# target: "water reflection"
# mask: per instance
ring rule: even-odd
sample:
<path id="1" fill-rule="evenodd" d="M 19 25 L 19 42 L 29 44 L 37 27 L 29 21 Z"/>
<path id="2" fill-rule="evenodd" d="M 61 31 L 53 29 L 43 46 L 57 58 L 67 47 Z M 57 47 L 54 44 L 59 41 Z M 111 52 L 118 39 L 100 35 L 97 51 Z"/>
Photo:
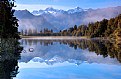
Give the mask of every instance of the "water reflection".
<path id="1" fill-rule="evenodd" d="M 30 61 L 43 63 L 43 62 L 49 65 L 52 65 L 56 63 L 62 63 L 66 61 L 68 61 L 70 63 L 74 63 L 78 65 L 79 65 L 84 62 L 93 63 L 113 64 L 120 64 L 121 62 L 121 45 L 119 42 L 118 44 L 113 42 L 101 40 L 39 40 L 23 39 L 22 41 L 21 39 L 21 43 L 24 47 L 24 50 L 22 54 L 22 58 L 21 58 L 20 62 L 26 62 L 26 63 L 30 62 Z M 31 52 L 30 49 L 33 49 Z"/>
<path id="2" fill-rule="evenodd" d="M 18 73 L 18 67 L 19 69 L 18 64 L 18 59 L 20 59 L 20 54 L 22 50 L 22 48 L 19 44 L 18 40 L 12 39 L 0 39 L 0 79 L 13 79 L 14 76 L 15 78 Z"/>

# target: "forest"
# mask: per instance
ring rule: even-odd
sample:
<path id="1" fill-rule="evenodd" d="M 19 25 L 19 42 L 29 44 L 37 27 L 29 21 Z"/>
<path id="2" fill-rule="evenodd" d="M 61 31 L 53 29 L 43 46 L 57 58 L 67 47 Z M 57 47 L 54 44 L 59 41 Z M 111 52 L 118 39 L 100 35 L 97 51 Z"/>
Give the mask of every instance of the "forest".
<path id="1" fill-rule="evenodd" d="M 120 15 L 114 18 L 109 19 L 111 20 L 103 19 L 102 21 L 98 21 L 94 23 L 90 23 L 86 25 L 81 25 L 79 26 L 75 25 L 75 26 L 64 30 L 60 30 L 60 31 L 55 33 L 55 31 L 54 33 L 52 29 L 50 29 L 50 30 L 46 28 L 45 29 L 40 31 L 41 32 L 37 32 L 37 30 L 34 30 L 32 34 L 32 30 L 30 28 L 27 33 L 27 29 L 24 33 L 23 29 L 21 32 L 22 35 L 35 36 L 85 36 L 91 38 L 98 37 L 102 37 L 114 39 L 120 39 L 121 37 L 121 13 Z"/>
<path id="2" fill-rule="evenodd" d="M 67 29 L 69 30 L 64 30 L 61 32 L 60 33 L 65 36 L 65 35 L 74 36 L 87 36 L 92 38 L 95 37 L 104 37 L 117 38 L 121 37 L 121 13 L 120 15 L 114 18 L 109 19 L 111 20 L 104 19 L 101 21 L 100 22 L 98 21 L 94 23 L 90 23 L 87 25 L 81 25 L 77 27 L 76 24 L 74 27 Z"/>

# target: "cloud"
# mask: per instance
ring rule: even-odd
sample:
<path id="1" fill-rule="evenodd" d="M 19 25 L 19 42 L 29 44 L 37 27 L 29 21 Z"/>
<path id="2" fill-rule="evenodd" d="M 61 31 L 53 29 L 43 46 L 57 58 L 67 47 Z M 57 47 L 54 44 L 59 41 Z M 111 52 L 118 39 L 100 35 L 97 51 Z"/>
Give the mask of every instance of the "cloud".
<path id="1" fill-rule="evenodd" d="M 13 9 L 20 10 L 25 10 L 26 9 L 30 11 L 31 12 L 34 10 L 38 10 L 42 9 L 43 10 L 49 7 L 53 7 L 53 8 L 66 10 L 71 8 L 73 7 L 63 6 L 53 5 L 49 5 L 37 4 L 38 5 L 32 4 L 18 4 L 16 5 L 18 6 Z"/>

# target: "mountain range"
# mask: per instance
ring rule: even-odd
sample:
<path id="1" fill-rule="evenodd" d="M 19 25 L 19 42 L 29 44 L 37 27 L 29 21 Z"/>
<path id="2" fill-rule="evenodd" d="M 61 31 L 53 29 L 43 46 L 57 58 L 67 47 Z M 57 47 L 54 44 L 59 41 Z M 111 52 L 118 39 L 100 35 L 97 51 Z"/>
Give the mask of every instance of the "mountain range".
<path id="1" fill-rule="evenodd" d="M 82 8 L 78 7 L 77 7 L 74 9 L 70 9 L 66 11 L 64 10 L 55 9 L 51 7 L 49 7 L 44 10 L 38 10 L 40 11 L 35 10 L 31 13 L 34 15 L 38 15 L 45 14 L 52 14 L 65 13 L 72 14 L 77 12 L 81 12 L 84 11 Z M 86 11 L 87 10 L 85 10 L 85 11 Z"/>
<path id="2" fill-rule="evenodd" d="M 74 26 L 75 25 L 88 24 L 89 22 L 93 22 L 100 21 L 105 18 L 105 19 L 109 19 L 117 16 L 120 14 L 121 14 L 121 6 L 119 6 L 115 7 L 102 8 L 94 9 L 90 9 L 92 8 L 87 9 L 83 9 L 79 7 L 73 8 L 75 9 L 70 9 L 66 11 L 64 10 L 55 9 L 51 7 L 44 9 L 46 10 L 41 10 L 37 11 L 35 10 L 32 12 L 27 11 L 29 10 L 16 10 L 14 15 L 18 18 L 19 22 L 19 31 L 23 30 L 36 29 L 37 29 L 37 31 L 43 30 L 44 28 L 53 29 L 55 31 L 59 31 L 65 29 L 67 29 Z"/>

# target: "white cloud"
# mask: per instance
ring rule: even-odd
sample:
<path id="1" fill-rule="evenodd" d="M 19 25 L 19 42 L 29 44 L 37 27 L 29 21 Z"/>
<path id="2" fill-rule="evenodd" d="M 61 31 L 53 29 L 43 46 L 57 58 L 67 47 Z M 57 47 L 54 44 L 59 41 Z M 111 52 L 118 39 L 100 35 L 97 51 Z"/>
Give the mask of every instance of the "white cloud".
<path id="1" fill-rule="evenodd" d="M 26 9 L 30 11 L 30 12 L 34 10 L 38 10 L 42 9 L 43 10 L 49 7 L 52 7 L 56 9 L 60 9 L 67 10 L 73 7 L 64 6 L 50 5 L 45 5 L 39 4 L 41 5 L 29 4 L 18 4 L 16 5 L 18 6 L 13 9 L 20 10 L 25 10 Z"/>

